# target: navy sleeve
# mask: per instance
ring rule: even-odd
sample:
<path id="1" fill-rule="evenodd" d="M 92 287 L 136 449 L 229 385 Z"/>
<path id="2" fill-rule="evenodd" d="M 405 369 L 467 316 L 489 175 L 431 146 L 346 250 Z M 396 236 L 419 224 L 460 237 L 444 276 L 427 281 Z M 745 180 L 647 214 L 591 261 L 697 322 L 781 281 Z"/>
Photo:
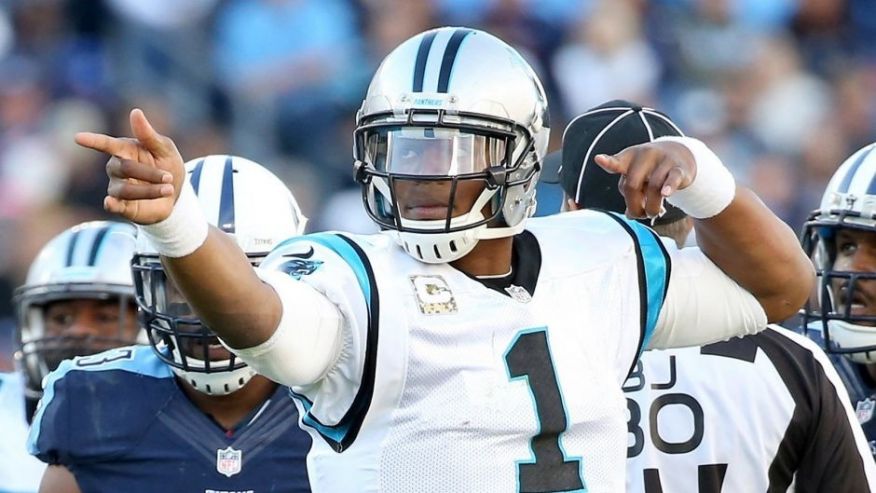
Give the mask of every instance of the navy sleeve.
<path id="1" fill-rule="evenodd" d="M 166 385 L 171 382 L 169 369 L 154 358 L 156 364 L 149 359 L 151 348 L 144 346 L 135 348 L 119 348 L 96 355 L 65 361 L 47 377 L 42 400 L 34 418 L 27 444 L 29 452 L 48 464 L 74 465 L 78 463 L 118 456 L 139 442 L 157 412 L 167 401 Z"/>

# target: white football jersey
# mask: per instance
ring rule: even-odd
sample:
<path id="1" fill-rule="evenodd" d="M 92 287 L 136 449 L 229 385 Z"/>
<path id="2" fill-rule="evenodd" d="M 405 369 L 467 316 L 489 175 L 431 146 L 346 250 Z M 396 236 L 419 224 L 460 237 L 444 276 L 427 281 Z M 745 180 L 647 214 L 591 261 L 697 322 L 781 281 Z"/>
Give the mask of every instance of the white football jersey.
<path id="1" fill-rule="evenodd" d="M 524 492 L 622 492 L 625 482 L 626 412 L 622 384 L 657 324 L 670 276 L 670 256 L 652 230 L 614 215 L 584 211 L 528 221 L 526 232 L 515 237 L 513 285 L 497 288 L 446 265 L 418 263 L 383 234 L 365 237 L 324 233 L 291 239 L 279 246 L 261 265 L 261 269 L 282 272 L 317 289 L 338 307 L 345 321 L 343 345 L 336 363 L 313 385 L 293 388 L 304 426 L 315 439 L 308 461 L 310 480 L 315 492 Z M 264 276 L 282 296 L 283 288 L 277 277 Z"/>
<path id="2" fill-rule="evenodd" d="M 628 403 L 628 491 L 651 493 L 663 492 L 722 493 L 761 491 L 809 491 L 864 492 L 873 490 L 874 463 L 838 376 L 821 348 L 801 335 L 774 325 L 761 333 L 701 347 L 646 351 L 624 387 Z"/>
<path id="3" fill-rule="evenodd" d="M 26 442 L 29 428 L 25 414 L 24 393 L 23 381 L 19 373 L 0 373 L 0 427 L 2 438 L 0 442 L 0 491 L 21 492 L 37 492 L 46 465 L 27 453 Z"/>

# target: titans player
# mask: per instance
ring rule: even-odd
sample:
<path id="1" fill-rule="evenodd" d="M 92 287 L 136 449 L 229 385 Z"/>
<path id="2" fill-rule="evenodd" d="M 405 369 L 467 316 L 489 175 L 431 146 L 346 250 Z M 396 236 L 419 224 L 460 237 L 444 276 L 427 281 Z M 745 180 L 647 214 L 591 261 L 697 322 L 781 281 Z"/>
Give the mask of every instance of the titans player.
<path id="1" fill-rule="evenodd" d="M 153 245 L 141 235 L 133 262 L 136 297 L 151 346 L 128 346 L 94 355 L 65 361 L 46 380 L 41 407 L 36 414 L 29 440 L 30 451 L 49 465 L 39 491 L 196 491 L 309 492 L 305 461 L 311 439 L 297 427 L 296 411 L 286 389 L 260 375 L 221 346 L 214 334 L 197 319 L 171 279 L 167 277 Z M 242 249 L 249 264 L 257 265 L 278 240 L 301 233 L 306 222 L 289 190 L 277 177 L 256 163 L 233 156 L 210 156 L 189 162 L 186 169 L 197 192 L 196 205 Z"/>
<path id="2" fill-rule="evenodd" d="M 27 453 L 26 442 L 28 427 L 42 392 L 41 381 L 65 359 L 100 352 L 113 347 L 135 343 L 140 332 L 136 319 L 133 285 L 129 268 L 135 245 L 133 225 L 115 222 L 95 221 L 77 225 L 62 232 L 44 245 L 29 268 L 25 283 L 17 289 L 13 299 L 17 314 L 17 339 L 16 362 L 19 371 L 0 375 L 0 429 L 3 437 L 0 443 L 0 485 L 3 491 L 36 492 L 45 466 Z"/>
<path id="3" fill-rule="evenodd" d="M 876 456 L 876 348 L 876 215 L 873 208 L 876 201 L 876 144 L 871 144 L 854 153 L 838 168 L 825 189 L 819 208 L 814 211 L 805 225 L 803 236 L 804 246 L 816 265 L 818 280 L 817 296 L 804 310 L 808 336 L 823 344 L 845 384 L 856 412 L 856 416 L 867 437 L 871 453 Z"/>

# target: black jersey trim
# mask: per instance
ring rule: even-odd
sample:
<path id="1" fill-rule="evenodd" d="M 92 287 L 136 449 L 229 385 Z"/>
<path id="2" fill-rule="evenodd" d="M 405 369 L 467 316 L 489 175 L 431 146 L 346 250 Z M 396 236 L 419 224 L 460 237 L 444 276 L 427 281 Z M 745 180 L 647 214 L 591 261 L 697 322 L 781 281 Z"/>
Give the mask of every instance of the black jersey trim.
<path id="1" fill-rule="evenodd" d="M 501 278 L 480 278 L 461 271 L 464 275 L 490 289 L 507 296 L 511 296 L 506 289 L 512 285 L 524 288 L 531 296 L 535 295 L 542 263 L 541 247 L 535 235 L 525 230 L 513 237 L 512 256 L 512 274 Z"/>
<path id="2" fill-rule="evenodd" d="M 619 224 L 628 234 L 632 239 L 636 256 L 639 292 L 640 318 L 640 329 L 637 353 L 627 373 L 627 378 L 633 372 L 639 357 L 650 339 L 668 292 L 668 288 L 671 272 L 671 259 L 658 235 L 648 228 L 637 223 L 629 222 L 616 213 L 598 209 L 593 209 L 605 214 Z M 642 241 L 649 242 L 649 257 L 660 259 L 659 264 L 649 263 L 642 246 Z M 652 273 L 649 277 L 649 268 Z"/>

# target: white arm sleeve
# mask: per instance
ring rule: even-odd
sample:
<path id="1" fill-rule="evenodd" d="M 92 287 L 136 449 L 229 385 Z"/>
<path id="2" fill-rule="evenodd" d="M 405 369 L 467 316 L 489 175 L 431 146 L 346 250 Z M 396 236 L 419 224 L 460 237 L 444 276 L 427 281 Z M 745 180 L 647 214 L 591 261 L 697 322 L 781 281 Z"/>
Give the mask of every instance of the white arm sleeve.
<path id="1" fill-rule="evenodd" d="M 339 309 L 321 293 L 306 283 L 295 280 L 283 273 L 256 269 L 257 274 L 277 292 L 282 304 L 282 314 L 278 327 L 268 340 L 254 347 L 242 349 L 229 349 L 260 374 L 278 383 L 289 386 L 310 385 L 324 377 L 338 359 L 342 345 L 342 318 Z"/>
<path id="2" fill-rule="evenodd" d="M 758 332 L 767 326 L 767 316 L 757 299 L 723 272 L 698 248 L 686 248 L 679 250 L 673 246 L 666 244 L 672 258 L 672 268 L 667 294 L 658 319 L 655 331 L 648 345 L 648 350 L 700 345 Z"/>

